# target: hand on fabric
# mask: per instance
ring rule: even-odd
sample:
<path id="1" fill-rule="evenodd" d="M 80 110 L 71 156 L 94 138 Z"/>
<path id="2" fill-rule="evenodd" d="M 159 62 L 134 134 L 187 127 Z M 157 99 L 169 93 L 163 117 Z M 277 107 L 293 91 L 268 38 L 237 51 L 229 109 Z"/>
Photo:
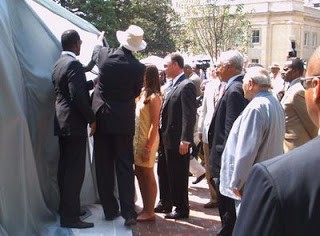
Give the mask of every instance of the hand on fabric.
<path id="1" fill-rule="evenodd" d="M 97 45 L 99 45 L 103 46 L 103 43 L 105 31 L 102 31 L 98 37 L 97 41 Z"/>
<path id="2" fill-rule="evenodd" d="M 90 124 L 91 131 L 90 132 L 90 137 L 93 136 L 96 130 L 96 122 L 94 122 Z"/>
<path id="3" fill-rule="evenodd" d="M 179 153 L 182 155 L 184 155 L 188 153 L 189 149 L 189 143 L 181 141 L 179 147 Z"/>
<path id="4" fill-rule="evenodd" d="M 149 161 L 150 157 L 150 153 L 151 151 L 149 149 L 145 148 L 143 152 L 142 158 L 142 162 L 146 162 Z"/>
<path id="5" fill-rule="evenodd" d="M 232 189 L 233 193 L 239 197 L 242 198 L 242 191 L 237 189 Z"/>

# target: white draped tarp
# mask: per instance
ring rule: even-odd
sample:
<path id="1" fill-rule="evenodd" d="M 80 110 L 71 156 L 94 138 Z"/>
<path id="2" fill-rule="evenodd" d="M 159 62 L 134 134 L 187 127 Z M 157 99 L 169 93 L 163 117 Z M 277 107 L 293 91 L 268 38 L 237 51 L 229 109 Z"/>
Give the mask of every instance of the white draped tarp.
<path id="1" fill-rule="evenodd" d="M 59 40 L 62 32 L 68 29 L 75 29 L 79 32 L 83 42 L 80 60 L 85 64 L 89 60 L 98 32 L 92 25 L 61 7 L 50 0 L 0 0 L 0 7 L 0 135 L 0 235 L 67 235 L 69 231 L 58 227 L 57 211 L 59 199 L 56 177 L 58 158 L 58 139 L 53 134 L 54 103 L 55 99 L 51 77 L 51 73 L 53 65 L 61 53 L 61 48 Z M 86 177 L 81 197 L 82 203 L 87 204 L 92 203 L 97 200 L 90 167 L 90 160 L 88 157 Z"/>

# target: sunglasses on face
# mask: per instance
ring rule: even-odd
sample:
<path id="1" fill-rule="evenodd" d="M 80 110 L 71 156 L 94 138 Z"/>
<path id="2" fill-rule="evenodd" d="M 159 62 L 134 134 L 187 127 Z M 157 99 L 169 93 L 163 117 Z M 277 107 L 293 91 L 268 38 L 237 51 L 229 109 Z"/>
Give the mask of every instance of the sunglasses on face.
<path id="1" fill-rule="evenodd" d="M 318 76 L 314 76 L 303 78 L 301 79 L 300 82 L 304 89 L 308 89 L 312 86 L 311 85 L 312 80 L 316 79 L 320 79 L 320 75 L 316 75 Z"/>

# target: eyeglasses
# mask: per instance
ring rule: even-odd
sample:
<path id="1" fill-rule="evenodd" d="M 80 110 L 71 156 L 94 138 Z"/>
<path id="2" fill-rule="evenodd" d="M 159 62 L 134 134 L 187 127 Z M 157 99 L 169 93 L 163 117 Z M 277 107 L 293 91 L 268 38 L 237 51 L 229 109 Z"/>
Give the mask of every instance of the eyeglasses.
<path id="1" fill-rule="evenodd" d="M 304 89 L 309 89 L 311 86 L 310 85 L 313 79 L 320 79 L 320 75 L 315 75 L 317 76 L 313 76 L 300 79 L 300 82 Z"/>

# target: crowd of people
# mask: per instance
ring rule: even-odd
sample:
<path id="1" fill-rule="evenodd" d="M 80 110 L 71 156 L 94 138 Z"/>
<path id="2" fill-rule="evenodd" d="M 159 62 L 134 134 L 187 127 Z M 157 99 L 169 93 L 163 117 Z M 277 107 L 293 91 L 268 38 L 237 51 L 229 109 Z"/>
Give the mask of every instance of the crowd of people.
<path id="1" fill-rule="evenodd" d="M 126 31 L 118 31 L 117 36 L 120 46 L 116 48 L 102 47 L 103 33 L 99 36 L 98 44 L 93 51 L 90 66 L 83 66 L 75 57 L 80 54 L 81 40 L 79 34 L 73 30 L 65 31 L 61 37 L 63 51 L 54 68 L 52 78 L 56 95 L 55 135 L 59 136 L 60 154 L 58 177 L 60 193 L 60 222 L 62 227 L 87 228 L 95 226 L 79 219 L 81 213 L 79 197 L 84 175 L 87 134 L 87 124 L 91 128 L 90 133 L 94 138 L 94 154 L 98 191 L 105 218 L 110 221 L 121 215 L 125 220 L 125 225 L 130 226 L 140 222 L 155 222 L 155 213 L 165 214 L 164 218 L 177 220 L 189 218 L 188 181 L 190 171 L 196 178 L 195 185 L 205 177 L 208 181 L 210 201 L 205 204 L 205 208 L 218 207 L 221 221 L 219 236 L 244 235 L 314 235 L 320 218 L 320 186 L 317 155 L 318 134 L 320 111 L 320 47 L 311 58 L 306 71 L 304 60 L 297 58 L 288 58 L 281 69 L 278 63 L 271 64 L 270 71 L 259 64 L 245 68 L 244 56 L 237 50 L 222 52 L 215 64 L 210 67 L 205 80 L 200 77 L 192 66 L 184 63 L 184 58 L 178 53 L 170 53 L 164 59 L 164 71 L 159 71 L 155 65 L 142 65 L 132 53 L 145 49 L 146 43 L 143 39 L 143 29 L 132 24 Z M 135 210 L 134 175 L 137 178 L 143 202 L 143 209 L 138 214 Z M 96 80 L 86 82 L 85 71 L 94 65 L 98 66 L 99 74 Z M 203 165 L 196 159 L 194 150 L 203 149 Z M 158 185 L 153 171 L 157 160 Z M 155 204 L 158 188 L 160 201 Z M 95 88 L 90 99 L 89 90 Z M 198 96 L 202 97 L 200 106 Z M 201 146 L 195 145 L 196 139 Z"/>

